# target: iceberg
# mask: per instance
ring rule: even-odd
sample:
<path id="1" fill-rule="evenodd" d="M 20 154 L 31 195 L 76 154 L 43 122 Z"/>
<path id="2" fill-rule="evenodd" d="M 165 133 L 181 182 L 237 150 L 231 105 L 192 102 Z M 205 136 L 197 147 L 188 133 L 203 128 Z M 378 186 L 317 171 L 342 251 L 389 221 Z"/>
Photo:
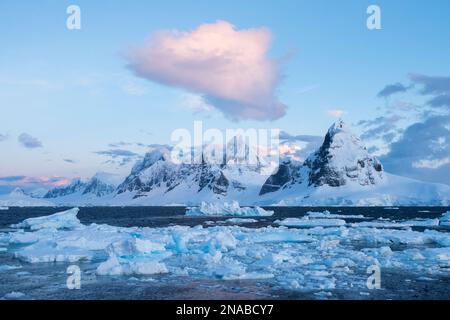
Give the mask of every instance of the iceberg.
<path id="1" fill-rule="evenodd" d="M 27 219 L 22 222 L 18 224 L 13 225 L 10 227 L 17 228 L 23 228 L 32 230 L 49 229 L 53 228 L 56 229 L 74 229 L 81 226 L 80 220 L 76 217 L 79 211 L 79 208 L 74 208 L 69 210 L 57 213 L 47 216 L 32 218 Z"/>
<path id="2" fill-rule="evenodd" d="M 234 201 L 229 203 L 225 202 L 221 203 L 212 203 L 202 202 L 199 207 L 189 207 L 186 212 L 186 216 L 244 216 L 248 217 L 265 216 L 273 216 L 274 211 L 265 210 L 260 207 L 240 207 L 238 201 Z"/>

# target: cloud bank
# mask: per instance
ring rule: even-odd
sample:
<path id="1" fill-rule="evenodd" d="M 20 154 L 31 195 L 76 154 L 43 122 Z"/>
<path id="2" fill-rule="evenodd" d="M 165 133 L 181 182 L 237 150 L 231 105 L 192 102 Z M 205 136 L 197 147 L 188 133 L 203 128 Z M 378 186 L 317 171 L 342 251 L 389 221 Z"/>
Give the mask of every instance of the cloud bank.
<path id="1" fill-rule="evenodd" d="M 152 34 L 143 46 L 131 50 L 127 55 L 128 67 L 138 76 L 165 85 L 181 88 L 193 93 L 201 95 L 207 104 L 214 106 L 230 118 L 234 120 L 250 119 L 259 120 L 274 120 L 284 116 L 287 107 L 276 97 L 276 89 L 280 82 L 281 76 L 281 62 L 270 58 L 268 52 L 271 40 L 271 32 L 265 28 L 258 28 L 238 30 L 230 23 L 222 21 L 210 24 L 203 24 L 189 32 L 173 30 L 160 31 Z"/>

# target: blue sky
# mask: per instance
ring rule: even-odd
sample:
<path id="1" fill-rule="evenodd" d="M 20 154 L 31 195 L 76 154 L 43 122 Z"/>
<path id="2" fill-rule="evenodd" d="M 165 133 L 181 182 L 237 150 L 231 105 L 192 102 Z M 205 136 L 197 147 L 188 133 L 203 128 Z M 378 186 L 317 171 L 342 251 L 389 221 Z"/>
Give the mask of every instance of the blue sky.
<path id="1" fill-rule="evenodd" d="M 343 117 L 360 135 L 366 133 L 368 146 L 389 164 L 389 169 L 395 173 L 450 184 L 450 178 L 440 171 L 448 168 L 448 132 L 444 129 L 424 142 L 428 148 L 432 141 L 444 137 L 444 145 L 422 154 L 410 155 L 399 147 L 409 126 L 427 122 L 438 113 L 445 118 L 450 106 L 431 111 L 427 102 L 435 95 L 446 95 L 450 90 L 425 93 L 422 87 L 427 85 L 410 74 L 438 77 L 450 77 L 450 2 L 445 0 L 428 1 L 216 1 L 213 6 L 210 1 L 129 1 L 125 4 L 120 1 L 17 1 L 3 0 L 0 4 L 0 112 L 0 177 L 4 177 L 0 190 L 9 190 L 11 177 L 32 177 L 45 186 L 52 185 L 59 178 L 89 177 L 99 170 L 116 171 L 125 174 L 132 163 L 154 143 L 169 143 L 171 131 L 178 128 L 192 128 L 194 120 L 203 120 L 206 127 L 223 128 L 279 128 L 291 134 L 323 135 L 334 119 L 337 110 L 345 111 Z M 207 111 L 197 112 L 199 92 L 192 92 L 192 85 L 183 87 L 152 81 L 152 76 L 137 76 L 135 70 L 127 68 L 129 51 L 144 44 L 145 39 L 156 32 L 171 29 L 189 32 L 204 24 L 212 24 L 222 20 L 235 26 L 236 31 L 265 27 L 272 36 L 267 57 L 283 60 L 278 64 L 280 76 L 273 93 L 287 108 L 285 114 L 277 119 L 241 119 L 234 121 L 217 108 Z M 372 3 L 381 7 L 382 30 L 366 29 L 366 9 Z M 66 25 L 66 7 L 76 3 L 81 9 L 81 30 L 67 30 Z M 392 126 L 384 128 L 393 132 L 390 138 L 371 135 L 370 128 L 382 122 Z M 406 89 L 384 97 L 376 97 L 380 90 L 395 83 L 403 83 Z M 401 156 L 407 160 L 411 170 L 405 172 L 398 163 Z M 392 143 L 396 144 L 395 160 L 389 156 Z M 394 111 L 399 104 L 418 106 Z M 445 84 L 447 79 L 433 78 L 429 80 Z M 375 123 L 362 125 L 362 121 L 381 119 Z M 394 115 L 402 119 L 388 118 Z M 123 159 L 131 159 L 124 165 Z"/>

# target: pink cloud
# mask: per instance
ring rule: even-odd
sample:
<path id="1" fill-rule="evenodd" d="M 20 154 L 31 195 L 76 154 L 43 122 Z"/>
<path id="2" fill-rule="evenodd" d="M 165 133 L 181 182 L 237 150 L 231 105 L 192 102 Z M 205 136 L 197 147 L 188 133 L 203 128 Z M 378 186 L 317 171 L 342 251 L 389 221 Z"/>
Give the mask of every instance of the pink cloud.
<path id="1" fill-rule="evenodd" d="M 174 30 L 167 30 L 156 32 L 149 37 L 143 46 L 132 49 L 127 56 L 129 68 L 134 71 L 137 76 L 166 85 L 182 88 L 191 92 L 202 95 L 206 103 L 212 105 L 234 120 L 246 119 L 267 120 L 274 120 L 284 116 L 287 107 L 280 102 L 275 93 L 281 77 L 280 62 L 271 58 L 267 55 L 271 40 L 271 32 L 265 28 L 257 28 L 238 30 L 230 23 L 222 21 L 210 24 L 203 24 L 189 32 L 185 32 Z"/>
<path id="2" fill-rule="evenodd" d="M 68 178 L 60 177 L 51 177 L 43 176 L 39 177 L 23 176 L 18 176 L 14 177 L 0 177 L 0 185 L 19 186 L 32 186 L 55 187 L 67 185 L 72 181 Z"/>

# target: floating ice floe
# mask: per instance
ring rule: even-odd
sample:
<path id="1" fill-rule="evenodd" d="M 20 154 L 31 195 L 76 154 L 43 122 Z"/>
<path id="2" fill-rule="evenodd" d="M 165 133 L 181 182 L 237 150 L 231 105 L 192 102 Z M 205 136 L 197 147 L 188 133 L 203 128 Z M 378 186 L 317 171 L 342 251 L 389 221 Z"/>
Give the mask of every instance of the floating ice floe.
<path id="1" fill-rule="evenodd" d="M 258 222 L 258 220 L 246 218 L 229 218 L 231 219 L 227 219 L 226 222 L 231 223 L 239 224 L 254 223 Z"/>
<path id="2" fill-rule="evenodd" d="M 275 223 L 279 225 L 291 227 L 309 227 L 320 226 L 325 227 L 342 226 L 346 224 L 345 220 L 339 219 L 324 218 L 322 219 L 320 218 L 316 219 L 314 218 L 312 219 L 308 217 L 304 217 L 302 218 L 288 218 L 281 220 L 276 220 Z"/>
<path id="3" fill-rule="evenodd" d="M 439 226 L 439 219 L 414 219 L 416 220 L 401 221 L 397 222 L 393 221 L 378 220 L 372 221 L 367 221 L 355 223 L 352 223 L 351 226 L 356 227 L 362 227 L 385 228 L 398 228 L 421 227 L 435 227 Z"/>
<path id="4" fill-rule="evenodd" d="M 284 219 L 285 225 L 300 221 L 306 228 L 288 228 L 282 225 L 278 227 L 248 228 L 242 226 L 228 225 L 205 227 L 172 226 L 160 228 L 120 227 L 92 224 L 54 224 L 54 215 L 24 224 L 40 227 L 22 229 L 2 235 L 2 241 L 8 243 L 8 251 L 18 259 L 33 263 L 60 261 L 67 262 L 89 260 L 98 263 L 96 274 L 104 276 L 124 276 L 139 280 L 141 275 L 159 274 L 163 277 L 189 276 L 195 278 L 211 278 L 225 280 L 246 280 L 269 281 L 274 287 L 295 290 L 327 290 L 354 287 L 356 292 L 366 288 L 367 267 L 376 264 L 384 270 L 389 269 L 407 273 L 414 273 L 429 277 L 448 276 L 450 265 L 450 233 L 437 230 L 414 231 L 410 229 L 392 229 L 367 227 L 360 224 L 345 224 L 345 220 L 330 218 L 305 218 L 294 220 Z M 66 216 L 67 212 L 56 216 Z"/>
<path id="5" fill-rule="evenodd" d="M 439 220 L 439 224 L 443 226 L 450 226 L 450 211 L 445 212 Z"/>
<path id="6" fill-rule="evenodd" d="M 199 207 L 189 207 L 186 212 L 186 216 L 245 216 L 249 217 L 256 216 L 273 216 L 274 211 L 265 210 L 259 207 L 240 207 L 238 201 L 234 201 L 230 203 L 226 202 L 220 203 L 212 203 L 202 202 Z"/>
<path id="7" fill-rule="evenodd" d="M 21 292 L 17 292 L 13 291 L 14 292 L 7 293 L 3 298 L 3 299 L 10 300 L 15 300 L 24 298 L 26 296 L 25 294 Z"/>
<path id="8" fill-rule="evenodd" d="M 362 215 L 356 215 L 336 214 L 332 214 L 327 210 L 326 210 L 322 212 L 313 212 L 311 211 L 306 213 L 307 217 L 312 218 L 339 218 L 346 219 L 344 218 L 351 219 L 367 219 L 367 217 L 365 217 Z"/>
<path id="9" fill-rule="evenodd" d="M 13 225 L 10 227 L 17 228 L 24 228 L 32 230 L 48 229 L 52 228 L 57 229 L 73 229 L 81 226 L 80 220 L 76 217 L 79 211 L 79 208 L 74 208 L 69 210 L 57 213 L 52 215 L 34 218 L 29 218 L 18 224 Z"/>
<path id="10" fill-rule="evenodd" d="M 9 210 L 9 207 L 5 206 L 0 206 L 0 211 L 4 211 Z"/>

